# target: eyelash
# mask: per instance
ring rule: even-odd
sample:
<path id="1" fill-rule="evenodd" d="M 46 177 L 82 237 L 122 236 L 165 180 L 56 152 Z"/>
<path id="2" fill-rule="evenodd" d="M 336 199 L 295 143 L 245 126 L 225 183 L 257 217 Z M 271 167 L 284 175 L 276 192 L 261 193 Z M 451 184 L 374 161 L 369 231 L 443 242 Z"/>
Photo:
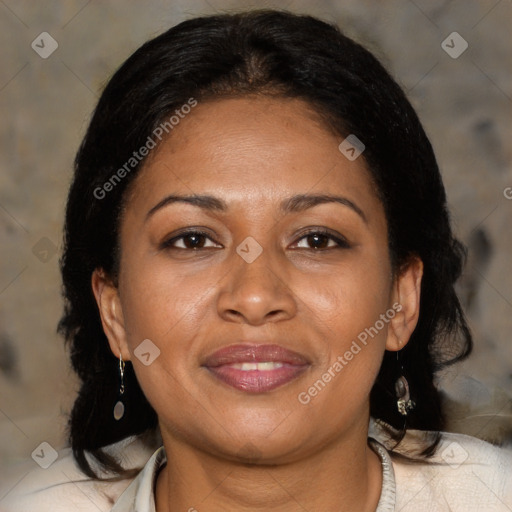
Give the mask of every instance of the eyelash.
<path id="1" fill-rule="evenodd" d="M 320 228 L 313 228 L 301 234 L 299 241 L 304 239 L 311 235 L 319 235 L 334 241 L 338 245 L 335 247 L 329 247 L 321 249 L 309 248 L 305 249 L 310 251 L 319 252 L 335 249 L 347 249 L 351 247 L 347 240 L 342 237 L 335 236 L 333 233 L 326 229 Z M 216 243 L 211 237 L 210 234 L 204 231 L 196 229 L 186 231 L 182 232 L 178 235 L 167 240 L 162 243 L 161 248 L 164 249 L 182 250 L 183 251 L 187 250 L 192 251 L 204 249 L 205 248 L 188 248 L 174 247 L 173 244 L 177 241 L 193 235 L 205 237 Z"/>

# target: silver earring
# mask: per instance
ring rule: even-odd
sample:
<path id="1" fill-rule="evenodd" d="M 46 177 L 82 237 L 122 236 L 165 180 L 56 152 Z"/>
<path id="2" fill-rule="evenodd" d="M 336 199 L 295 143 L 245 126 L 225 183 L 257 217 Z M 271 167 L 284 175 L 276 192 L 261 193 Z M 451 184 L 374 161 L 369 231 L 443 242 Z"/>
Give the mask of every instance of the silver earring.
<path id="1" fill-rule="evenodd" d="M 118 421 L 124 416 L 125 408 L 124 404 L 121 398 L 124 393 L 125 388 L 124 385 L 124 375 L 125 363 L 122 359 L 122 356 L 120 355 L 119 365 L 120 379 L 120 388 L 119 393 L 120 397 L 116 403 L 113 410 L 113 415 L 115 420 Z"/>
<path id="2" fill-rule="evenodd" d="M 403 366 L 400 364 L 401 371 L 402 375 L 399 377 L 395 383 L 395 391 L 397 399 L 397 407 L 400 414 L 407 417 L 408 412 L 415 408 L 415 403 L 411 400 L 410 395 L 409 385 L 407 380 L 403 374 Z M 398 360 L 398 351 L 397 353 L 397 362 Z"/>
<path id="3" fill-rule="evenodd" d="M 415 403 L 410 399 L 410 395 L 409 386 L 406 378 L 402 375 L 395 383 L 395 390 L 397 398 L 397 407 L 400 414 L 407 417 L 408 412 L 412 410 L 415 406 Z"/>

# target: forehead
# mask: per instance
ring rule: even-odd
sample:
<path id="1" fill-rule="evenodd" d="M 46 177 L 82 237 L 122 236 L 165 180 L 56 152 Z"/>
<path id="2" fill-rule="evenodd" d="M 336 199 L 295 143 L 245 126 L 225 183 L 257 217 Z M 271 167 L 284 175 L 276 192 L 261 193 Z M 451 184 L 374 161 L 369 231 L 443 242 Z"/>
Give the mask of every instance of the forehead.
<path id="1" fill-rule="evenodd" d="M 233 205 L 250 204 L 255 208 L 261 205 L 280 204 L 282 198 L 298 193 L 341 193 L 358 197 L 366 202 L 378 201 L 369 172 L 362 157 L 350 162 L 337 148 L 343 138 L 332 131 L 312 106 L 299 99 L 291 99 L 254 96 L 209 101 L 198 105 L 174 127 L 169 136 L 150 154 L 133 187 L 137 203 L 154 201 L 168 193 L 202 194 L 207 193 L 219 195 Z"/>

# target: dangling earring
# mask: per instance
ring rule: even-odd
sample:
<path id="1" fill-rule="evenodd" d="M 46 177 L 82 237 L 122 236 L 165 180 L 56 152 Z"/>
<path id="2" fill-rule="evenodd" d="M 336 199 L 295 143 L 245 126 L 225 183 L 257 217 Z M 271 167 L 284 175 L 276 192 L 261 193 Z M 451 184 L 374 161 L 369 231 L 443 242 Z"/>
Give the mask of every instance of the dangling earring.
<path id="1" fill-rule="evenodd" d="M 403 374 L 404 372 L 403 366 L 400 362 L 401 375 L 395 383 L 395 391 L 397 399 L 397 407 L 400 414 L 407 417 L 408 412 L 412 410 L 415 406 L 415 404 L 410 398 L 410 392 L 408 382 Z M 399 361 L 398 352 L 397 353 L 397 361 Z"/>
<path id="2" fill-rule="evenodd" d="M 118 421 L 124 416 L 125 408 L 123 401 L 121 399 L 125 389 L 124 386 L 124 375 L 125 363 L 122 359 L 121 353 L 120 356 L 119 365 L 120 379 L 120 383 L 119 398 L 114 407 L 113 412 L 114 420 Z"/>

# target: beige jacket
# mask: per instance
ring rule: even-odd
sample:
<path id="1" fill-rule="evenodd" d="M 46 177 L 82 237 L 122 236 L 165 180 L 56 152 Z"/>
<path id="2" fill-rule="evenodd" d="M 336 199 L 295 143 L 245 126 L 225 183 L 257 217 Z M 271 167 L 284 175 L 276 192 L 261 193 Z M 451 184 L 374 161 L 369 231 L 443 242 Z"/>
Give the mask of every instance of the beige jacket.
<path id="1" fill-rule="evenodd" d="M 381 458 L 383 470 L 383 487 L 377 512 L 512 512 L 512 451 L 501 449 L 469 436 L 445 433 L 436 455 L 426 463 L 409 463 L 396 459 L 391 459 L 383 444 L 370 439 L 370 444 Z M 167 461 L 163 447 L 152 453 L 137 437 L 131 437 L 107 448 L 114 453 L 121 453 L 125 467 L 144 467 L 134 479 L 114 483 L 94 481 L 83 475 L 76 464 L 69 449 L 59 452 L 58 457 L 47 469 L 40 468 L 31 459 L 29 467 L 22 467 L 10 481 L 0 483 L 0 512 L 107 512 L 155 512 L 153 488 L 158 469 Z M 421 433 L 410 431 L 402 445 L 407 448 L 414 445 Z M 208 510 L 199 503 L 191 503 L 189 512 Z M 371 437 L 378 438 L 378 432 L 370 430 Z"/>

